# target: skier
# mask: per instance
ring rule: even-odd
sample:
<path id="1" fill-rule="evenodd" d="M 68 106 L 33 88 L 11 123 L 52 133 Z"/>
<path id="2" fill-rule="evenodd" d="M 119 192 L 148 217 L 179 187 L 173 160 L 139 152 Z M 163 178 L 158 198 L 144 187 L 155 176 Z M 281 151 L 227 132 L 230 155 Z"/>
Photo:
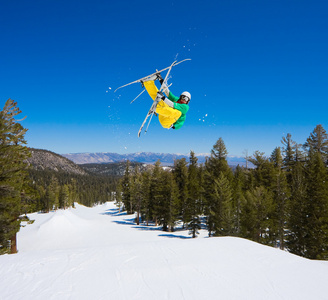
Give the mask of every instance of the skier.
<path id="1" fill-rule="evenodd" d="M 150 97 L 154 100 L 159 96 L 161 100 L 157 105 L 156 109 L 156 113 L 163 128 L 168 128 L 177 129 L 181 128 L 184 123 L 186 118 L 186 114 L 189 109 L 189 103 L 191 96 L 189 92 L 184 92 L 178 97 L 174 95 L 169 89 L 167 85 L 164 82 L 163 89 L 164 92 L 168 98 L 161 92 L 159 92 L 155 84 L 155 81 L 157 78 L 162 85 L 164 81 L 160 73 L 156 73 L 152 79 L 142 82 Z"/>

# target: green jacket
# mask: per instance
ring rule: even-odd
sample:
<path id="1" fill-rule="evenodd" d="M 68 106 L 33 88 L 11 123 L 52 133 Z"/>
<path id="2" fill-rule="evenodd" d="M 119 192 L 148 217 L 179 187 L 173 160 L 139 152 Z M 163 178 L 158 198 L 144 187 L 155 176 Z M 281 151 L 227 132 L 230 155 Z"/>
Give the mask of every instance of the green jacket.
<path id="1" fill-rule="evenodd" d="M 180 111 L 181 113 L 181 115 L 179 119 L 173 124 L 175 129 L 177 129 L 181 128 L 185 121 L 186 117 L 186 113 L 187 113 L 189 109 L 189 105 L 187 104 L 181 104 L 176 102 L 180 99 L 176 96 L 171 93 L 171 90 L 168 97 L 168 99 L 172 101 L 174 105 L 174 109 L 176 109 Z"/>

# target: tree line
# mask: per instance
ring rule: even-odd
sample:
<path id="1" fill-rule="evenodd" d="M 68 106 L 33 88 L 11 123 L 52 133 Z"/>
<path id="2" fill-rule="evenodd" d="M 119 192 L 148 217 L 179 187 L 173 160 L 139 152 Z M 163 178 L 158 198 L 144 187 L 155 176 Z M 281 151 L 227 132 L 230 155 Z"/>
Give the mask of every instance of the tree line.
<path id="1" fill-rule="evenodd" d="M 233 236 L 245 238 L 267 245 L 286 249 L 292 253 L 312 259 L 328 259 L 328 180 L 327 176 L 328 150 L 328 136 L 322 125 L 317 125 L 304 144 L 295 143 L 290 133 L 281 139 L 282 146 L 275 148 L 269 157 L 258 151 L 245 159 L 253 164 L 254 168 L 238 167 L 233 171 L 227 161 L 227 150 L 222 138 L 218 139 L 205 163 L 199 165 L 195 153 L 191 150 L 189 161 L 183 158 L 175 161 L 173 169 L 168 171 L 162 168 L 158 160 L 153 169 L 141 172 L 137 166 L 132 172 L 127 161 L 125 174 L 117 186 L 116 195 L 116 202 L 126 210 L 128 214 L 136 214 L 136 223 L 143 222 L 149 224 L 161 225 L 164 231 L 173 231 L 179 227 L 187 228 L 192 237 L 196 237 L 202 227 L 207 229 L 209 236 Z"/>
<path id="2" fill-rule="evenodd" d="M 60 172 L 49 170 L 38 170 L 28 169 L 29 181 L 27 185 L 30 197 L 29 202 L 23 203 L 23 213 L 28 213 L 38 211 L 46 213 L 52 210 L 63 209 L 74 207 L 74 202 L 90 207 L 96 204 L 104 203 L 112 200 L 112 191 L 114 191 L 116 187 L 117 178 L 113 176 L 102 176 L 93 174 L 83 175 L 73 174 L 65 172 Z"/>

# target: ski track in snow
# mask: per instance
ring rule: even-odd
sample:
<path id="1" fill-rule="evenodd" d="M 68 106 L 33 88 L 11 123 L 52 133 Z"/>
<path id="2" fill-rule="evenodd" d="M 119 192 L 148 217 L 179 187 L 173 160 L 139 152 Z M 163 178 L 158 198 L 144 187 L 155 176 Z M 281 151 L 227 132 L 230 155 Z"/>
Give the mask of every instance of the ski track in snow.
<path id="1" fill-rule="evenodd" d="M 22 228 L 18 235 L 18 254 L 0 256 L 0 300 L 33 299 L 143 299 L 252 299 L 298 299 L 327 299 L 328 289 L 326 281 L 328 277 L 328 261 L 313 261 L 296 256 L 283 251 L 238 238 L 227 237 L 207 238 L 207 232 L 203 230 L 197 239 L 190 238 L 187 231 L 178 231 L 171 233 L 165 233 L 155 226 L 136 225 L 132 222 L 133 216 L 118 212 L 113 203 L 107 203 L 92 208 L 88 208 L 78 205 L 73 209 L 42 214 L 31 214 L 29 218 L 35 222 Z"/>

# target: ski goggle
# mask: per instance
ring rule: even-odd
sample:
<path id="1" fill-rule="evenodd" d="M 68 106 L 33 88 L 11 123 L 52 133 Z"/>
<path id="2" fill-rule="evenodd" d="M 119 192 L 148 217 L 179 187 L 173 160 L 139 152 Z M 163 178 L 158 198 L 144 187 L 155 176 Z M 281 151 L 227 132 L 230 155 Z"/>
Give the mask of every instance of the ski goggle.
<path id="1" fill-rule="evenodd" d="M 190 101 L 189 97 L 188 97 L 184 95 L 183 95 L 179 97 L 182 99 L 180 100 L 184 100 L 188 102 Z"/>

